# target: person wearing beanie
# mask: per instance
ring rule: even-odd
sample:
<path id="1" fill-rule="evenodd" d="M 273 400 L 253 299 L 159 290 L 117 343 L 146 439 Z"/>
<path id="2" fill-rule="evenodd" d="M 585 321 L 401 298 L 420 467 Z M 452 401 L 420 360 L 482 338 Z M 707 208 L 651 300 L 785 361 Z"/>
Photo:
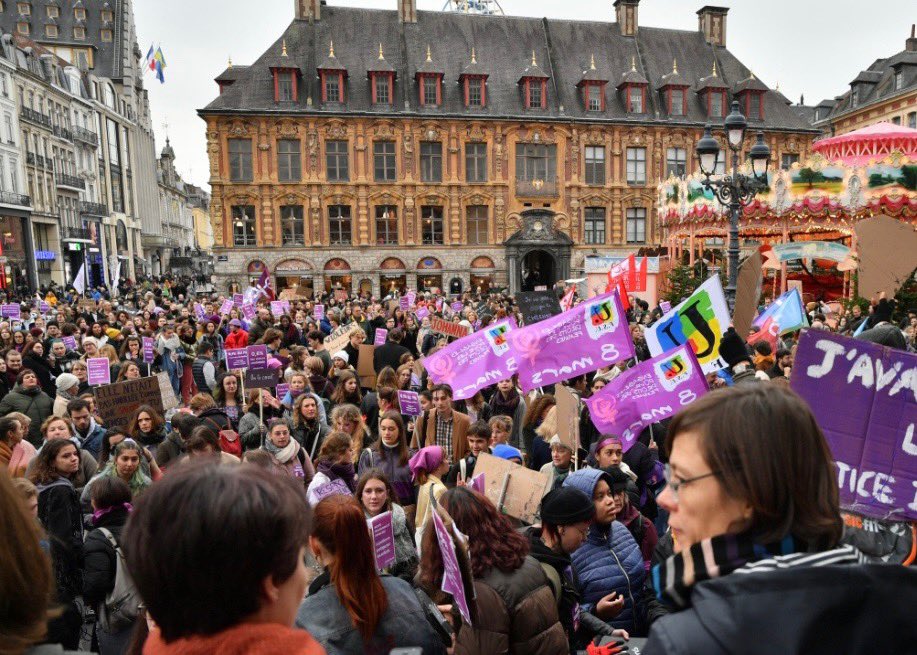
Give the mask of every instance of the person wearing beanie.
<path id="1" fill-rule="evenodd" d="M 520 464 L 523 464 L 523 458 L 520 450 L 507 444 L 499 444 L 493 448 L 493 455 L 500 458 Z"/>
<path id="2" fill-rule="evenodd" d="M 54 417 L 67 417 L 67 404 L 72 400 L 78 397 L 79 391 L 80 381 L 75 375 L 68 373 L 61 373 L 55 380 L 56 393 L 52 412 Z"/>
<path id="3" fill-rule="evenodd" d="M 755 368 L 752 362 L 752 356 L 749 351 L 746 343 L 733 327 L 729 327 L 723 335 L 718 348 L 719 356 L 729 365 L 729 370 L 732 375 L 734 384 L 744 384 L 762 381 L 755 376 Z"/>
<path id="4" fill-rule="evenodd" d="M 579 489 L 561 487 L 550 492 L 542 498 L 540 511 L 541 525 L 528 528 L 525 533 L 530 542 L 530 555 L 539 562 L 549 582 L 557 603 L 560 622 L 567 636 L 571 653 L 583 649 L 597 635 L 612 635 L 614 630 L 603 621 L 592 614 L 581 610 L 580 581 L 572 566 L 571 554 L 581 546 L 595 517 L 595 508 L 591 499 Z"/>
<path id="5" fill-rule="evenodd" d="M 610 468 L 606 470 L 610 480 L 609 485 L 612 498 L 615 520 L 625 525 L 639 546 L 643 559 L 644 568 L 648 573 L 654 550 L 658 541 L 658 534 L 654 525 L 651 521 L 640 513 L 635 504 L 634 497 L 638 503 L 640 495 L 635 484 L 628 474 L 619 468 Z"/>

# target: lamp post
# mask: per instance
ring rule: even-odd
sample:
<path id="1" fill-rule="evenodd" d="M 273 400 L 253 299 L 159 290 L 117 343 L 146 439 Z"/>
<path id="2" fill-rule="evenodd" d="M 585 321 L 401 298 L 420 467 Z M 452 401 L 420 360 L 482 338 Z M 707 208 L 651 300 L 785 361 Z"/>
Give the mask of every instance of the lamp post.
<path id="1" fill-rule="evenodd" d="M 749 150 L 752 172 L 750 176 L 738 172 L 739 153 L 744 142 L 747 125 L 746 119 L 739 109 L 739 102 L 733 101 L 730 114 L 725 118 L 723 126 L 731 156 L 731 175 L 725 175 L 717 179 L 710 179 L 715 172 L 720 153 L 719 143 L 712 135 L 712 126 L 707 123 L 703 137 L 696 144 L 696 155 L 704 179 L 701 183 L 703 187 L 713 192 L 718 201 L 729 209 L 730 220 L 728 254 L 729 267 L 726 294 L 730 310 L 734 309 L 737 284 L 739 257 L 739 219 L 742 208 L 750 203 L 757 193 L 767 188 L 767 173 L 770 157 L 770 148 L 765 144 L 763 132 L 758 131 L 756 143 Z"/>

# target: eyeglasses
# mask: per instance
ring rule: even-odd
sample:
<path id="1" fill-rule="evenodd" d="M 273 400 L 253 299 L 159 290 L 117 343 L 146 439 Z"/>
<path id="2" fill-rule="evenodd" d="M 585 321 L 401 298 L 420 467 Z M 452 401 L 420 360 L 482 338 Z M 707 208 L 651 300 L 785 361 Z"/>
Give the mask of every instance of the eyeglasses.
<path id="1" fill-rule="evenodd" d="M 664 469 L 664 476 L 668 487 L 670 488 L 674 498 L 677 501 L 680 488 L 688 484 L 710 477 L 719 475 L 720 471 L 712 471 L 705 474 L 699 475 L 692 478 L 684 479 L 679 478 L 676 480 L 671 468 L 670 464 L 665 464 Z"/>

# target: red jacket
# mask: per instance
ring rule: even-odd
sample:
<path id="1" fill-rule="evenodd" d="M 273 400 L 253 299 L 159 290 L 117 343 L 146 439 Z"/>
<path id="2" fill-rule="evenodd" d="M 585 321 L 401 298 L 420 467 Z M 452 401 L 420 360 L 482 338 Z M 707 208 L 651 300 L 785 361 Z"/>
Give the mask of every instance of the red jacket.
<path id="1" fill-rule="evenodd" d="M 248 346 L 248 334 L 245 330 L 239 329 L 239 331 L 234 333 L 230 332 L 224 340 L 224 346 L 226 350 L 233 349 L 243 348 Z"/>

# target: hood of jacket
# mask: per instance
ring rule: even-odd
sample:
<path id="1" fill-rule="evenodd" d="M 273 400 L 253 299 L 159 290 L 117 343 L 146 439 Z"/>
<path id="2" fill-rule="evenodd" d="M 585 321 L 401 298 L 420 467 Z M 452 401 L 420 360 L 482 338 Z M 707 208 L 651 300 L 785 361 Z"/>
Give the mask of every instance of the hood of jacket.
<path id="1" fill-rule="evenodd" d="M 14 387 L 13 392 L 28 396 L 35 396 L 39 395 L 42 391 L 40 384 L 34 387 L 30 388 L 26 388 L 20 383 L 16 383 Z"/>
<path id="2" fill-rule="evenodd" d="M 528 529 L 525 534 L 529 540 L 531 556 L 540 562 L 549 564 L 559 572 L 563 572 L 566 567 L 571 565 L 571 559 L 569 555 L 564 553 L 558 553 L 546 545 L 541 538 L 541 531 L 539 527 L 535 526 Z"/>
<path id="3" fill-rule="evenodd" d="M 569 474 L 563 482 L 563 486 L 575 488 L 586 494 L 589 498 L 593 498 L 595 488 L 599 481 L 608 475 L 600 469 L 592 468 L 584 468 Z"/>

